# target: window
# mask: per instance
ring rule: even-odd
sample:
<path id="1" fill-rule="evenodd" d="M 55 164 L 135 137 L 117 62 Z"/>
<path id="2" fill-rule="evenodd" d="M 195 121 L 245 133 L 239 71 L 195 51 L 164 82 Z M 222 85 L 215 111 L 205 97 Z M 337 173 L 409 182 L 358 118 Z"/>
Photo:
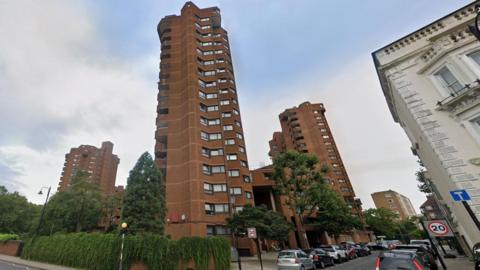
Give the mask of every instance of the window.
<path id="1" fill-rule="evenodd" d="M 214 44 L 211 42 L 199 42 L 198 44 L 201 46 L 211 46 Z"/>
<path id="2" fill-rule="evenodd" d="M 336 156 L 330 155 L 332 156 L 329 156 L 330 159 L 335 160 L 336 160 Z"/>
<path id="3" fill-rule="evenodd" d="M 241 195 L 242 193 L 242 189 L 239 187 L 232 187 L 234 188 L 230 188 L 230 194 L 233 195 Z"/>
<path id="4" fill-rule="evenodd" d="M 328 139 L 330 137 L 328 135 L 324 135 L 322 136 L 324 139 Z"/>
<path id="5" fill-rule="evenodd" d="M 234 121 L 235 125 L 238 125 L 236 126 L 241 127 L 241 123 L 238 121 Z"/>
<path id="6" fill-rule="evenodd" d="M 232 99 L 232 103 L 237 104 L 237 100 L 236 99 Z"/>
<path id="7" fill-rule="evenodd" d="M 217 94 L 215 93 L 209 93 L 211 94 L 206 94 L 206 98 L 208 99 L 212 99 L 217 98 Z"/>
<path id="8" fill-rule="evenodd" d="M 200 21 L 203 22 L 209 21 L 211 19 L 208 17 L 204 18 L 200 18 Z"/>
<path id="9" fill-rule="evenodd" d="M 237 213 L 243 210 L 244 207 L 242 206 L 235 206 L 235 212 Z"/>
<path id="10" fill-rule="evenodd" d="M 204 164 L 202 166 L 202 172 L 207 175 L 210 175 L 212 171 L 210 170 L 212 170 L 211 166 Z"/>
<path id="11" fill-rule="evenodd" d="M 233 108 L 233 112 L 235 115 L 239 115 L 239 114 L 238 110 L 234 109 Z"/>
<path id="12" fill-rule="evenodd" d="M 227 189 L 226 184 L 213 184 L 213 192 L 226 192 Z"/>
<path id="13" fill-rule="evenodd" d="M 219 92 L 219 94 L 228 94 L 228 89 L 220 89 Z"/>
<path id="14" fill-rule="evenodd" d="M 243 153 L 245 153 L 245 148 L 241 146 L 239 146 L 239 151 Z"/>
<path id="15" fill-rule="evenodd" d="M 250 176 L 244 175 L 243 178 L 244 182 L 249 183 L 251 183 L 251 179 Z"/>
<path id="16" fill-rule="evenodd" d="M 199 92 L 199 96 L 200 98 L 205 99 L 206 98 L 206 94 L 204 92 L 200 91 Z"/>
<path id="17" fill-rule="evenodd" d="M 202 156 L 209 157 L 210 157 L 210 150 L 206 148 L 202 148 Z"/>
<path id="18" fill-rule="evenodd" d="M 231 117 L 232 114 L 229 112 L 222 112 L 221 116 L 223 117 L 221 118 L 227 118 Z"/>
<path id="19" fill-rule="evenodd" d="M 209 215 L 213 215 L 215 214 L 214 205 L 214 204 L 205 203 L 205 213 Z"/>
<path id="20" fill-rule="evenodd" d="M 201 134 L 201 139 L 206 140 L 208 141 L 209 139 L 209 134 L 205 132 L 202 131 Z"/>
<path id="21" fill-rule="evenodd" d="M 215 105 L 211 105 L 213 106 L 207 106 L 206 109 L 208 112 L 214 111 L 218 111 L 219 107 Z"/>
<path id="22" fill-rule="evenodd" d="M 216 82 L 208 82 L 210 83 L 205 83 L 205 87 L 211 87 L 216 86 Z"/>
<path id="23" fill-rule="evenodd" d="M 226 83 L 227 81 L 228 80 L 221 78 L 223 79 L 218 79 L 218 82 L 221 83 Z"/>
<path id="24" fill-rule="evenodd" d="M 209 140 L 218 140 L 222 138 L 221 135 L 221 133 L 211 133 L 213 134 L 209 134 Z"/>
<path id="25" fill-rule="evenodd" d="M 243 135 L 240 133 L 236 133 L 236 137 L 241 140 L 243 140 Z"/>
<path id="26" fill-rule="evenodd" d="M 245 192 L 246 198 L 248 199 L 252 199 L 253 197 L 252 192 L 246 191 Z"/>
<path id="27" fill-rule="evenodd" d="M 224 173 L 225 171 L 225 167 L 222 165 L 218 165 L 216 166 L 211 166 L 211 172 L 212 174 L 217 173 Z"/>
<path id="28" fill-rule="evenodd" d="M 220 68 L 215 71 L 218 73 L 222 73 L 226 72 L 225 68 Z"/>
<path id="29" fill-rule="evenodd" d="M 206 84 L 204 81 L 200 80 L 198 80 L 198 83 L 200 87 L 204 88 Z"/>
<path id="30" fill-rule="evenodd" d="M 349 188 L 341 188 L 341 192 L 347 193 L 351 191 L 350 190 Z"/>
<path id="31" fill-rule="evenodd" d="M 210 61 L 204 61 L 200 63 L 203 65 L 211 65 L 215 63 L 213 60 L 208 60 Z"/>
<path id="32" fill-rule="evenodd" d="M 206 118 L 202 117 L 200 117 L 200 123 L 203 125 L 207 126 L 208 124 L 208 122 Z"/>
<path id="33" fill-rule="evenodd" d="M 209 118 L 208 123 L 209 126 L 218 125 L 220 124 L 220 119 L 210 119 Z"/>
<path id="34" fill-rule="evenodd" d="M 224 131 L 229 131 L 233 130 L 233 125 L 224 125 L 223 128 Z"/>
<path id="35" fill-rule="evenodd" d="M 223 59 L 216 59 L 215 62 L 218 63 L 223 63 L 226 61 Z"/>
<path id="36" fill-rule="evenodd" d="M 216 49 L 215 54 L 222 54 L 223 52 L 223 50 L 217 50 Z"/>
<path id="37" fill-rule="evenodd" d="M 474 52 L 467 55 L 473 60 L 479 65 L 480 65 L 480 51 L 478 51 Z"/>
<path id="38" fill-rule="evenodd" d="M 452 73 L 447 67 L 442 67 L 436 74 L 435 72 L 435 76 L 439 77 L 443 82 L 445 86 L 446 87 L 451 91 L 455 92 L 459 91 L 464 88 L 463 87 L 463 86 Z"/>
<path id="39" fill-rule="evenodd" d="M 240 162 L 241 166 L 247 168 L 248 167 L 248 163 L 246 161 L 242 160 Z"/>
<path id="40" fill-rule="evenodd" d="M 213 192 L 213 185 L 208 183 L 204 183 L 204 192 L 208 194 L 212 194 Z"/>
<path id="41" fill-rule="evenodd" d="M 213 205 L 215 206 L 215 213 L 227 213 L 228 211 L 228 204 L 217 204 Z"/>
<path id="42" fill-rule="evenodd" d="M 228 100 L 221 100 L 220 103 L 220 105 L 229 105 L 230 103 L 230 101 Z"/>
<path id="43" fill-rule="evenodd" d="M 233 139 L 228 139 L 226 140 L 225 141 L 225 145 L 234 145 L 235 144 L 235 140 Z"/>
<path id="44" fill-rule="evenodd" d="M 337 163 L 333 163 L 332 166 L 335 167 L 339 167 L 339 165 Z"/>
<path id="45" fill-rule="evenodd" d="M 228 172 L 228 176 L 231 177 L 238 177 L 240 174 L 239 170 L 229 170 Z"/>
<path id="46" fill-rule="evenodd" d="M 237 160 L 237 155 L 235 154 L 227 154 L 226 158 L 228 158 L 226 159 L 230 161 Z"/>
<path id="47" fill-rule="evenodd" d="M 212 27 L 209 25 L 204 25 L 206 26 L 201 26 L 201 29 L 206 30 L 204 29 L 209 29 Z"/>
<path id="48" fill-rule="evenodd" d="M 217 73 L 214 71 L 205 71 L 200 73 L 202 74 L 200 75 L 205 76 L 213 76 Z"/>
<path id="49" fill-rule="evenodd" d="M 340 183 L 344 183 L 347 182 L 343 179 L 338 179 L 338 182 Z"/>
<path id="50" fill-rule="evenodd" d="M 210 150 L 210 156 L 219 156 L 223 155 L 223 149 L 214 149 Z"/>
<path id="51" fill-rule="evenodd" d="M 231 233 L 230 228 L 229 228 L 225 226 L 215 226 L 215 235 L 230 235 Z"/>

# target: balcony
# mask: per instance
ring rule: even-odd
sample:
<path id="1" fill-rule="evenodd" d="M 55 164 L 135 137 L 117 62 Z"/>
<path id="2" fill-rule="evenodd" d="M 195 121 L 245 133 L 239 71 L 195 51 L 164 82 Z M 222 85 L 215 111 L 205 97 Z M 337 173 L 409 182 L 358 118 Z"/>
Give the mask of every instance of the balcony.
<path id="1" fill-rule="evenodd" d="M 453 92 L 450 96 L 442 100 L 437 102 L 437 106 L 436 110 L 441 111 L 447 111 L 453 113 L 457 115 L 479 104 L 480 104 L 480 79 L 478 79 L 470 84 L 465 85 L 461 90 Z"/>

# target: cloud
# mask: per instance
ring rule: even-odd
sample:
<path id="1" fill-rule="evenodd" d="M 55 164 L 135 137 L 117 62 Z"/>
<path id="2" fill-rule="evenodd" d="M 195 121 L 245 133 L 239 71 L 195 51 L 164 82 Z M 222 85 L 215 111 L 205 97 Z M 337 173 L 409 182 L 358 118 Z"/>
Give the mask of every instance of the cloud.
<path id="1" fill-rule="evenodd" d="M 116 182 L 124 183 L 129 170 L 142 152 L 153 149 L 156 97 L 156 77 L 146 78 L 145 69 L 158 70 L 157 53 L 148 51 L 134 59 L 124 59 L 109 53 L 110 49 L 102 40 L 102 33 L 96 31 L 95 21 L 84 6 L 72 2 L 56 1 L 5 1 L 0 3 L 0 34 L 5 42 L 0 42 L 0 116 L 0 125 L 9 131 L 0 133 L 0 150 L 1 178 L 10 183 L 10 188 L 17 188 L 35 202 L 40 202 L 34 195 L 38 188 L 46 185 L 57 186 L 65 155 L 70 148 L 83 144 L 99 145 L 104 140 L 110 140 L 116 145 L 114 152 L 120 156 L 121 162 Z"/>

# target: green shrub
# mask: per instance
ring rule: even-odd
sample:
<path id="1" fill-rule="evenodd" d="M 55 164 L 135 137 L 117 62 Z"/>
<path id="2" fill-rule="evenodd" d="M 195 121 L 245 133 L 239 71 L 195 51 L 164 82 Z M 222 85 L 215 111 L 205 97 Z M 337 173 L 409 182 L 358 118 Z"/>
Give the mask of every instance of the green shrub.
<path id="1" fill-rule="evenodd" d="M 16 234 L 0 234 L 0 242 L 4 242 L 10 240 L 18 240 L 20 239 L 18 235 Z"/>
<path id="2" fill-rule="evenodd" d="M 226 239 L 213 237 L 204 238 L 198 237 L 188 237 L 175 241 L 162 236 L 154 235 L 127 235 L 125 239 L 123 268 L 128 270 L 134 262 L 143 262 L 149 269 L 170 270 L 175 270 L 181 261 L 194 261 L 196 270 L 204 270 L 208 268 L 209 258 L 213 258 L 215 269 L 226 270 L 230 269 L 230 245 Z M 78 268 L 97 270 L 113 270 L 118 268 L 121 242 L 121 236 L 113 234 L 80 233 L 38 237 L 32 241 L 27 242 L 23 251 L 22 258 Z"/>

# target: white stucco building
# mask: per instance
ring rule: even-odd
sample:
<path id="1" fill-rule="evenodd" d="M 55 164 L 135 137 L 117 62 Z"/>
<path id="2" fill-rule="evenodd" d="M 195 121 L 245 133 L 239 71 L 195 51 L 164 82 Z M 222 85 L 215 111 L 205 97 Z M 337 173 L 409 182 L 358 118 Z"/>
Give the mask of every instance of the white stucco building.
<path id="1" fill-rule="evenodd" d="M 469 204 L 474 216 L 480 220 L 480 42 L 468 31 L 468 25 L 473 23 L 476 13 L 475 7 L 480 1 L 476 1 L 372 53 L 374 61 L 385 97 L 394 120 L 401 125 L 412 143 L 412 150 L 421 160 L 427 169 L 434 187 L 435 195 L 450 210 L 453 220 L 452 224 L 459 238 L 464 240 L 470 248 L 480 240 L 480 231 L 474 220 L 462 203 L 453 201 L 448 191 L 466 189 L 472 198 Z"/>

